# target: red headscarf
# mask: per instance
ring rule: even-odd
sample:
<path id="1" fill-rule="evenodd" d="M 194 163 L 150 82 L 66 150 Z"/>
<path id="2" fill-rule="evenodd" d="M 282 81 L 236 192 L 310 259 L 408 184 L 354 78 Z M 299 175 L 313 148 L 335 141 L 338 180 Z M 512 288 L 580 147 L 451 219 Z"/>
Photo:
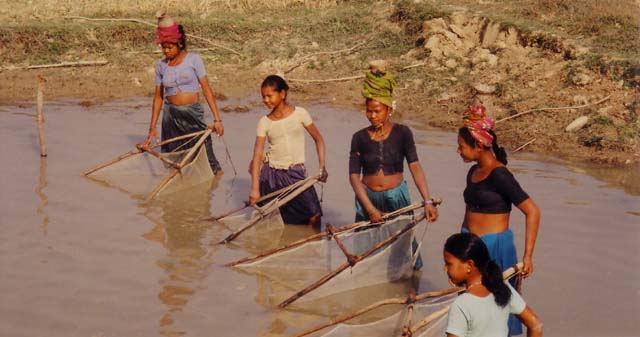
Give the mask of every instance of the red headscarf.
<path id="1" fill-rule="evenodd" d="M 176 44 L 181 42 L 183 36 L 180 32 L 177 24 L 174 23 L 173 25 L 166 27 L 158 27 L 156 33 L 157 33 L 156 44 L 167 43 L 172 43 Z"/>
<path id="2" fill-rule="evenodd" d="M 476 105 L 474 106 L 470 106 L 465 112 L 463 119 L 463 125 L 467 128 L 474 139 L 479 143 L 487 147 L 492 147 L 493 137 L 489 132 L 495 126 L 495 120 L 492 118 L 486 117 L 486 108 L 482 105 Z"/>

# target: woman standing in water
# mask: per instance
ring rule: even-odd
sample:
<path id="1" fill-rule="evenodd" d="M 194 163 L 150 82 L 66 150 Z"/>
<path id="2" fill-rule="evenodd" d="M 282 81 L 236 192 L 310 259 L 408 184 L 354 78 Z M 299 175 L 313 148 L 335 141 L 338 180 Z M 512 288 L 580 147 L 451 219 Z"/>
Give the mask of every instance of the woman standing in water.
<path id="1" fill-rule="evenodd" d="M 305 140 L 304 135 L 305 129 L 315 142 L 319 165 L 322 174 L 320 180 L 326 182 L 327 174 L 325 167 L 325 146 L 323 138 L 313 121 L 308 111 L 301 107 L 290 105 L 286 100 L 289 87 L 282 77 L 275 75 L 270 75 L 262 82 L 261 91 L 263 102 L 271 112 L 259 120 L 258 125 L 252 160 L 250 165 L 251 181 L 251 189 L 249 197 L 250 204 L 255 204 L 259 197 L 293 184 L 306 178 L 305 157 Z M 313 186 L 280 208 L 280 213 L 285 223 L 290 224 L 309 224 L 316 228 L 320 228 L 322 212 L 317 194 Z M 267 139 L 269 144 L 269 150 L 265 156 L 264 152 Z"/>
<path id="2" fill-rule="evenodd" d="M 448 337 L 461 337 L 465 336 L 476 337 L 508 337 L 508 319 L 510 314 L 515 314 L 522 320 L 527 327 L 527 336 L 532 337 L 542 336 L 542 323 L 533 310 L 526 304 L 522 298 L 508 283 L 503 281 L 501 269 L 491 258 L 484 242 L 477 235 L 470 233 L 458 233 L 449 237 L 444 246 L 444 268 L 451 282 L 458 286 L 466 287 L 466 292 L 456 298 L 450 308 L 446 332 Z"/>
<path id="3" fill-rule="evenodd" d="M 162 122 L 162 140 L 169 139 L 210 128 L 219 136 L 223 135 L 224 129 L 214 95 L 209 83 L 204 63 L 198 54 L 187 52 L 185 35 L 182 25 L 178 25 L 172 18 L 161 12 L 158 16 L 158 23 L 156 43 L 160 44 L 165 57 L 156 64 L 155 88 L 150 125 L 148 135 L 142 146 L 148 146 L 152 139 L 158 139 L 157 123 L 161 107 L 163 111 Z M 223 173 L 220 165 L 214 154 L 211 137 L 205 143 L 209 163 L 214 174 L 219 175 Z M 199 101 L 199 93 L 201 89 L 214 118 L 213 124 L 206 126 L 204 118 L 204 110 Z M 162 152 L 170 152 L 182 146 L 185 142 L 177 141 L 162 146 Z"/>
<path id="4" fill-rule="evenodd" d="M 352 137 L 349 161 L 349 180 L 355 194 L 356 221 L 369 220 L 374 223 L 383 221 L 383 214 L 397 210 L 411 204 L 409 191 L 403 175 L 404 162 L 405 158 L 418 191 L 425 202 L 424 211 L 428 222 L 437 220 L 438 212 L 431 201 L 427 181 L 418 158 L 412 132 L 407 126 L 391 122 L 390 118 L 393 112 L 393 90 L 396 84 L 395 78 L 386 71 L 384 63 L 375 60 L 366 75 L 362 93 L 365 99 L 366 116 L 371 125 L 358 131 Z M 419 257 L 414 268 L 419 270 L 423 263 Z M 413 245 L 415 250 L 418 243 L 414 241 Z"/>
<path id="5" fill-rule="evenodd" d="M 485 243 L 492 258 L 503 271 L 518 262 L 513 233 L 509 227 L 509 221 L 512 204 L 522 211 L 526 218 L 526 229 L 523 262 L 523 273 L 526 278 L 533 273 L 532 259 L 540 221 L 540 210 L 533 200 L 521 187 L 507 167 L 507 156 L 504 148 L 498 146 L 496 135 L 492 129 L 495 123 L 493 119 L 486 117 L 486 108 L 481 105 L 474 105 L 465 112 L 464 125 L 458 131 L 458 153 L 465 162 L 476 162 L 469 170 L 466 180 L 467 184 L 463 194 L 466 208 L 461 232 L 470 232 L 479 236 Z M 510 335 L 522 334 L 521 325 L 512 321 Z"/>

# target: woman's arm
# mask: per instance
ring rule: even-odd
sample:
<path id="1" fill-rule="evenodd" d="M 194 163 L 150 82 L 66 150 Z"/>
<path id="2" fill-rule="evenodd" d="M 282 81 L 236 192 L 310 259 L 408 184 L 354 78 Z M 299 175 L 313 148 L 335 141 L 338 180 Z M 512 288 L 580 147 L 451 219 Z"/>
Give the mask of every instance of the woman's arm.
<path id="1" fill-rule="evenodd" d="M 423 170 L 419 161 L 414 161 L 408 165 L 416 186 L 422 197 L 425 201 L 431 199 L 428 189 L 428 184 Z M 432 222 L 436 221 L 438 217 L 438 212 L 436 207 L 432 204 L 425 204 L 425 214 L 427 218 L 427 221 Z"/>
<path id="2" fill-rule="evenodd" d="M 152 139 L 157 139 L 158 135 L 157 126 L 156 126 L 162 106 L 163 98 L 163 94 L 164 90 L 162 85 L 160 85 L 155 87 L 155 92 L 152 105 L 152 111 L 151 118 L 148 135 L 144 142 L 143 142 L 142 146 L 147 147 L 150 143 Z"/>
<path id="3" fill-rule="evenodd" d="M 322 136 L 317 128 L 314 123 L 312 123 L 304 127 L 310 135 L 314 141 L 316 145 L 316 150 L 320 169 L 322 176 L 322 180 L 325 181 L 328 175 L 325 168 L 325 144 Z"/>
<path id="4" fill-rule="evenodd" d="M 214 119 L 214 123 L 208 127 L 215 131 L 217 135 L 222 136 L 224 133 L 224 129 L 219 111 L 217 105 L 214 93 L 210 86 L 209 81 L 207 76 L 202 76 L 199 80 L 200 85 L 202 89 L 203 94 L 212 112 Z"/>
<path id="5" fill-rule="evenodd" d="M 543 324 L 532 309 L 527 305 L 521 314 L 517 315 L 527 328 L 527 337 L 542 337 L 542 330 Z"/>
<path id="6" fill-rule="evenodd" d="M 540 220 L 540 210 L 533 200 L 534 199 L 529 198 L 517 205 L 517 206 L 525 215 L 526 219 L 525 240 L 525 245 L 523 261 L 523 272 L 525 277 L 527 277 L 533 273 L 533 269 L 532 258 L 537 237 Z"/>
<path id="7" fill-rule="evenodd" d="M 256 137 L 254 145 L 254 150 L 250 166 L 251 180 L 251 190 L 249 196 L 249 202 L 252 206 L 258 200 L 260 196 L 259 181 L 260 169 L 260 165 L 264 150 L 264 146 L 266 137 Z"/>
<path id="8" fill-rule="evenodd" d="M 349 175 L 349 180 L 353 190 L 357 198 L 362 206 L 364 210 L 369 216 L 369 220 L 374 223 L 381 222 L 383 221 L 382 214 L 373 204 L 369 198 L 363 185 L 360 179 L 360 174 L 353 173 Z"/>

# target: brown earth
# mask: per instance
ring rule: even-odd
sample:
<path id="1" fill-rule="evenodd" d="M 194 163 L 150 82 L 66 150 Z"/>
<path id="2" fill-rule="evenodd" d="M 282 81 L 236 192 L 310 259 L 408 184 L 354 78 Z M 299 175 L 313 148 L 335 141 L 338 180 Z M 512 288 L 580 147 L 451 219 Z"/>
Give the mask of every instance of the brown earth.
<path id="1" fill-rule="evenodd" d="M 489 114 L 499 120 L 525 111 L 541 109 L 497 124 L 497 131 L 501 144 L 511 151 L 534 139 L 524 150 L 548 154 L 560 158 L 620 165 L 640 162 L 638 131 L 640 98 L 638 87 L 576 63 L 576 58 L 589 53 L 572 41 L 563 41 L 554 36 L 541 33 L 524 33 L 513 27 L 461 12 L 450 16 L 425 21 L 414 48 L 404 55 L 386 59 L 400 80 L 396 94 L 397 114 L 401 118 L 412 119 L 427 128 L 455 129 L 459 124 L 460 116 L 473 97 L 477 97 L 487 105 Z M 258 86 L 262 78 L 269 73 L 282 73 L 292 69 L 286 76 L 292 86 L 291 98 L 297 102 L 318 102 L 361 109 L 360 80 L 327 81 L 320 83 L 304 83 L 295 79 L 332 79 L 363 74 L 365 65 L 354 69 L 359 52 L 355 49 L 347 53 L 326 54 L 314 53 L 266 59 L 256 65 L 256 61 L 210 62 L 205 59 L 213 88 L 218 94 L 220 107 L 227 111 L 236 109 L 225 102 L 224 97 L 257 97 Z M 151 96 L 153 92 L 153 65 L 160 56 L 154 53 L 122 54 L 123 60 L 113 60 L 103 66 L 57 68 L 30 70 L 5 67 L 0 72 L 0 105 L 35 104 L 36 76 L 41 75 L 47 79 L 46 99 L 77 98 L 80 104 L 88 105 L 130 97 Z M 579 116 L 589 116 L 589 123 L 575 132 L 566 132 L 565 127 Z M 392 31 L 402 29 L 401 25 L 390 21 L 386 23 Z M 310 63 L 332 65 L 322 69 L 306 66 Z M 244 43 L 264 43 L 258 39 Z"/>

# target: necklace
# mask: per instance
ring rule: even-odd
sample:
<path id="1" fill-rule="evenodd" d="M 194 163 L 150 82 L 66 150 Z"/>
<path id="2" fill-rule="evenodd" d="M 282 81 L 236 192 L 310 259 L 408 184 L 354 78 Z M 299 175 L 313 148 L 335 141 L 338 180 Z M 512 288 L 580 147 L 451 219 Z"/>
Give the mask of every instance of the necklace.
<path id="1" fill-rule="evenodd" d="M 470 285 L 467 285 L 466 290 L 467 291 L 468 291 L 475 286 L 480 285 L 482 285 L 482 282 L 477 282 Z"/>

